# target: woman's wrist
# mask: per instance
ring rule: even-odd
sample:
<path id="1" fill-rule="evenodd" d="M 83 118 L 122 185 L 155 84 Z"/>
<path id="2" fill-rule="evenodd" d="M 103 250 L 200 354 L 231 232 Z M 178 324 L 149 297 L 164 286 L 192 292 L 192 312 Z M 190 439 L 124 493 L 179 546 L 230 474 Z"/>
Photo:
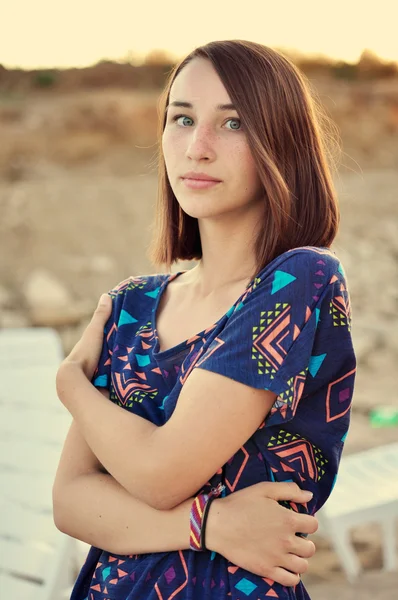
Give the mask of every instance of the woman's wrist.
<path id="1" fill-rule="evenodd" d="M 205 536 L 205 541 L 207 550 L 214 551 L 221 554 L 223 537 L 223 529 L 225 522 L 225 498 L 215 498 L 212 502 L 209 508 L 209 512 L 207 518 Z"/>

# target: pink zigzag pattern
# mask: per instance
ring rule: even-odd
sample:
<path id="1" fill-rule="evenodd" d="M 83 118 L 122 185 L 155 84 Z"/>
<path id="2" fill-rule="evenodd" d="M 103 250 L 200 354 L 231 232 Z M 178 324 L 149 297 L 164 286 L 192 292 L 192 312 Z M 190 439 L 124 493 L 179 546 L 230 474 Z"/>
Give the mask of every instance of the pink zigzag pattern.
<path id="1" fill-rule="evenodd" d="M 147 384 L 139 382 L 137 379 L 131 379 L 131 378 L 126 381 L 122 381 L 122 375 L 125 379 L 125 373 L 112 373 L 112 382 L 118 397 L 122 404 L 125 405 L 127 401 L 133 392 L 138 390 L 147 393 L 155 393 L 156 389 Z"/>
<path id="2" fill-rule="evenodd" d="M 269 325 L 264 331 L 260 333 L 253 343 L 253 344 L 260 354 L 265 357 L 272 366 L 276 369 L 278 369 L 282 363 L 287 353 L 282 347 L 281 343 L 290 332 L 291 316 L 291 307 L 289 305 Z"/>

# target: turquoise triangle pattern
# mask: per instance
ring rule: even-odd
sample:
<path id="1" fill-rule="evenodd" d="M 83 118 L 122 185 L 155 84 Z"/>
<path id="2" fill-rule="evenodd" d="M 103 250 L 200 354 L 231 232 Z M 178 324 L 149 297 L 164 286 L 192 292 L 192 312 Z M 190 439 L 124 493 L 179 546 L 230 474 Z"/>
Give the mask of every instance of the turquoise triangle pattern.
<path id="1" fill-rule="evenodd" d="M 229 318 L 234 311 L 234 306 L 231 306 L 233 307 L 229 307 L 231 308 L 227 311 L 226 316 Z"/>
<path id="2" fill-rule="evenodd" d="M 327 354 L 325 354 L 327 353 L 315 356 L 311 356 L 308 368 L 313 378 L 316 376 Z"/>
<path id="3" fill-rule="evenodd" d="M 290 274 L 280 270 L 276 270 L 274 276 L 272 288 L 271 295 L 275 294 L 276 292 L 290 284 L 298 278 Z"/>
<path id="4" fill-rule="evenodd" d="M 245 303 L 241 302 L 236 306 L 235 311 L 241 310 L 243 308 L 244 304 Z"/>
<path id="5" fill-rule="evenodd" d="M 149 364 L 150 364 L 150 359 L 149 355 L 145 355 L 135 354 L 135 356 L 137 360 L 138 365 L 141 367 L 146 366 Z"/>
<path id="6" fill-rule="evenodd" d="M 320 314 L 320 310 L 319 308 L 315 308 L 316 322 L 316 326 L 318 325 Z"/>
<path id="7" fill-rule="evenodd" d="M 146 292 L 145 295 L 150 297 L 152 298 L 156 298 L 158 295 L 160 288 L 161 287 L 159 287 L 154 290 L 149 292 Z"/>
<path id="8" fill-rule="evenodd" d="M 126 311 L 122 308 L 120 315 L 118 323 L 118 326 L 137 322 L 137 319 L 136 319 Z"/>
<path id="9" fill-rule="evenodd" d="M 111 569 L 111 567 L 107 567 L 103 569 L 101 575 L 103 580 L 107 578 L 109 576 Z"/>
<path id="10" fill-rule="evenodd" d="M 108 377 L 105 373 L 105 375 L 98 376 L 94 381 L 94 386 L 107 387 L 108 381 Z"/>

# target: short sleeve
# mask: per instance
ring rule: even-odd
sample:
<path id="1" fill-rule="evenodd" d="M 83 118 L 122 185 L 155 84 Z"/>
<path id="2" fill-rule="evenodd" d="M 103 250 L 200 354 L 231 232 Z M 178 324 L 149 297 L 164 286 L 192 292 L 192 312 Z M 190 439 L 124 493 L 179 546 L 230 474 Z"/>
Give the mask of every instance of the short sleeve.
<path id="1" fill-rule="evenodd" d="M 236 305 L 223 330 L 211 343 L 196 367 L 219 373 L 252 387 L 269 390 L 276 394 L 277 398 L 265 422 L 266 426 L 283 423 L 292 419 L 305 390 L 310 388 L 314 378 L 319 375 L 324 382 L 337 377 L 339 372 L 356 366 L 350 331 L 350 305 L 344 271 L 337 257 L 329 251 L 318 251 L 309 249 L 290 254 L 270 272 L 266 270 L 261 273 L 240 303 Z M 322 348 L 314 352 L 314 343 L 322 330 Z M 331 360 L 325 361 L 326 354 L 330 354 Z"/>
<path id="2" fill-rule="evenodd" d="M 111 375 L 111 368 L 112 358 L 115 340 L 118 327 L 118 323 L 122 309 L 126 287 L 130 279 L 126 279 L 118 284 L 108 292 L 112 299 L 112 312 L 104 328 L 104 333 L 102 349 L 98 364 L 93 376 L 91 382 L 95 387 L 110 389 Z"/>

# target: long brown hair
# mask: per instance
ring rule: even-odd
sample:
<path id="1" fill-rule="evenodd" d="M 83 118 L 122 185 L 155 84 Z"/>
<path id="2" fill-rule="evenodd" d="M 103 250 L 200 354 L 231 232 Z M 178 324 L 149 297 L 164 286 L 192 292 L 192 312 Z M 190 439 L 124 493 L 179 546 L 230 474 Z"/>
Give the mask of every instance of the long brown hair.
<path id="1" fill-rule="evenodd" d="M 272 260 L 285 251 L 301 246 L 330 247 L 337 233 L 340 217 L 336 193 L 330 173 L 336 168 L 332 147 L 327 142 L 336 140 L 337 128 L 327 115 L 305 75 L 284 55 L 266 46 L 246 40 L 212 41 L 195 49 L 172 69 L 159 100 L 158 161 L 158 193 L 155 220 L 152 230 L 152 241 L 147 255 L 155 265 L 166 265 L 168 270 L 178 260 L 198 260 L 203 256 L 197 219 L 186 214 L 180 207 L 170 185 L 166 170 L 161 141 L 166 121 L 166 111 L 169 101 L 170 89 L 176 77 L 193 58 L 200 57 L 210 60 L 223 83 L 239 115 L 263 186 L 266 206 L 266 217 L 256 236 L 255 243 L 257 270 L 253 277 Z"/>

